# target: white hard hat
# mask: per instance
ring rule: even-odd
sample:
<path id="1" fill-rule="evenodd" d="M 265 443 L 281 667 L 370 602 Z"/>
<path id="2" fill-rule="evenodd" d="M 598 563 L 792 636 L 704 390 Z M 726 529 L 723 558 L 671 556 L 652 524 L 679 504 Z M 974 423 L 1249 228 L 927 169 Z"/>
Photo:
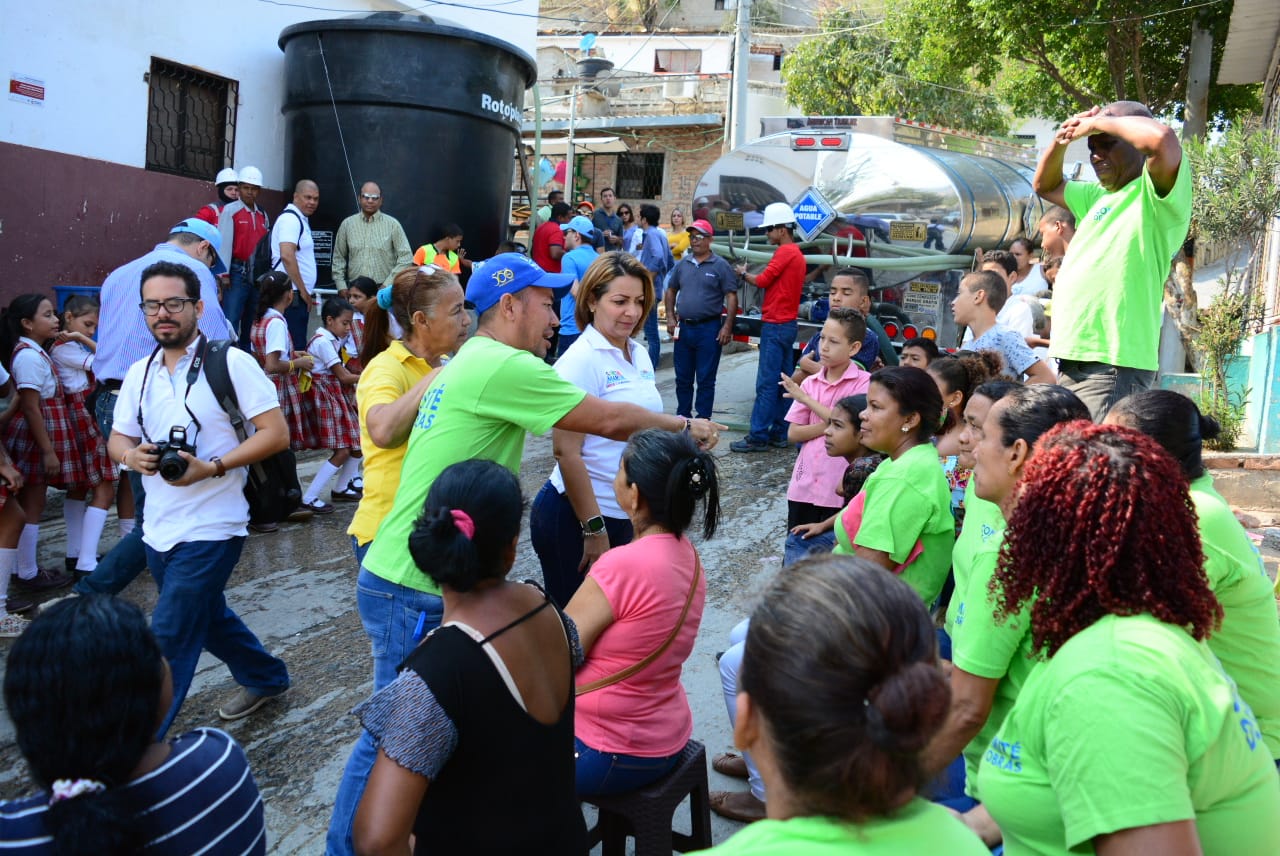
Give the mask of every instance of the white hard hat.
<path id="1" fill-rule="evenodd" d="M 233 168 L 224 168 L 217 173 L 214 184 L 218 186 L 226 184 L 238 183 L 239 179 L 236 172 Z"/>
<path id="2" fill-rule="evenodd" d="M 796 217 L 792 207 L 785 203 L 778 202 L 769 204 L 764 208 L 762 227 L 767 228 L 782 225 L 788 225 L 796 223 Z"/>
<path id="3" fill-rule="evenodd" d="M 240 171 L 239 180 L 240 183 L 252 185 L 259 187 L 263 187 L 263 178 L 262 174 L 258 168 L 251 166 L 247 166 Z"/>

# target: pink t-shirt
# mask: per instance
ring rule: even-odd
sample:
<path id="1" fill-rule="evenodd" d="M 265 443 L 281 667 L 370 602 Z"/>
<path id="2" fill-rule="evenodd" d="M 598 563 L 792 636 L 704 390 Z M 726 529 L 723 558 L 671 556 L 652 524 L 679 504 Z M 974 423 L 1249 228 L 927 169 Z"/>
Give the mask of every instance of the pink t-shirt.
<path id="1" fill-rule="evenodd" d="M 663 534 L 646 536 L 623 546 L 610 549 L 592 567 L 589 574 L 603 590 L 616 619 L 598 638 L 575 677 L 578 686 L 606 678 L 648 656 L 662 644 L 680 618 L 697 565 L 697 553 L 688 538 Z M 681 681 L 682 665 L 692 651 L 705 603 L 705 575 L 699 575 L 695 593 L 680 632 L 663 654 L 639 672 L 622 681 L 576 698 L 575 735 L 593 749 L 645 757 L 663 757 L 680 752 L 692 734 L 692 715 Z"/>
<path id="2" fill-rule="evenodd" d="M 801 446 L 787 493 L 788 500 L 809 503 L 816 506 L 837 509 L 844 505 L 844 500 L 837 493 L 848 463 L 843 457 L 830 457 L 826 451 L 824 437 L 819 436 L 806 442 Z M 824 367 L 803 381 L 800 387 L 807 395 L 830 409 L 843 397 L 867 393 L 871 375 L 852 360 L 840 379 L 833 384 L 826 380 Z M 786 420 L 799 426 L 825 422 L 801 401 L 795 401 L 787 413 Z"/>

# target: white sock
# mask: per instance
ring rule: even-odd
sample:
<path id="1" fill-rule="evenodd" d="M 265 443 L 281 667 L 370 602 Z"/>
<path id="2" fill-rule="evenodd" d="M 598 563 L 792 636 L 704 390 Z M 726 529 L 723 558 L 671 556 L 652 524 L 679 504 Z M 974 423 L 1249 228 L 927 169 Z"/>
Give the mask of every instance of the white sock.
<path id="1" fill-rule="evenodd" d="M 81 535 L 79 559 L 76 565 L 76 571 L 93 571 L 97 564 L 97 552 L 100 540 L 108 514 L 107 509 L 88 507 L 84 511 L 83 530 Z"/>
<path id="2" fill-rule="evenodd" d="M 17 573 L 20 578 L 26 580 L 34 578 L 38 574 L 37 557 L 37 548 L 40 528 L 38 524 L 25 524 L 21 534 L 17 550 Z"/>
<path id="3" fill-rule="evenodd" d="M 7 615 L 6 602 L 8 585 L 12 574 L 16 569 L 18 549 L 14 548 L 0 548 L 0 617 Z"/>
<path id="4" fill-rule="evenodd" d="M 309 504 L 318 499 L 321 492 L 334 476 L 338 473 L 339 469 L 326 460 L 320 466 L 318 471 L 303 498 L 303 504 Z"/>
<path id="5" fill-rule="evenodd" d="M 82 538 L 82 527 L 86 506 L 86 500 L 64 499 L 64 519 L 66 526 L 66 557 L 74 559 L 80 555 L 80 546 Z"/>
<path id="6" fill-rule="evenodd" d="M 337 487 L 339 491 L 343 491 L 347 490 L 358 476 L 362 458 L 350 457 L 344 465 L 339 473 L 337 481 Z"/>
<path id="7" fill-rule="evenodd" d="M 135 518 L 118 518 L 118 529 L 120 537 L 122 538 L 130 534 L 135 529 Z"/>

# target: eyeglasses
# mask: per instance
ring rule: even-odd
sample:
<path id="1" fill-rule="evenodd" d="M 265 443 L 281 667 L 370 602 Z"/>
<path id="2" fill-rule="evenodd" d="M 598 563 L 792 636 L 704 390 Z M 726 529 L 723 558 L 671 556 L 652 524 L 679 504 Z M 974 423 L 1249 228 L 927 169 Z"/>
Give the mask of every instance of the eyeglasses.
<path id="1" fill-rule="evenodd" d="M 157 316 L 162 306 L 169 315 L 176 315 L 183 311 L 187 303 L 196 304 L 200 298 L 174 297 L 162 301 L 152 300 L 144 300 L 138 305 L 146 316 Z"/>
<path id="2" fill-rule="evenodd" d="M 619 211 L 619 217 L 632 217 L 632 212 L 625 210 L 621 210 L 623 211 Z"/>
<path id="3" fill-rule="evenodd" d="M 361 196 L 362 199 L 368 201 L 377 201 L 381 199 L 381 194 L 370 194 L 362 193 Z"/>
<path id="4" fill-rule="evenodd" d="M 695 232 L 688 232 L 690 241 L 696 241 L 705 240 L 708 236 Z"/>

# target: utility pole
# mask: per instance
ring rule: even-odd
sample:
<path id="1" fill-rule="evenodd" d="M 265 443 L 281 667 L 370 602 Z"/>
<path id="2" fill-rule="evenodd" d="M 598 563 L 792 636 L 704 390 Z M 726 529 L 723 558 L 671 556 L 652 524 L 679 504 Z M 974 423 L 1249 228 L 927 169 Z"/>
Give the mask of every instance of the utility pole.
<path id="1" fill-rule="evenodd" d="M 733 82 L 733 90 L 731 102 L 732 128 L 731 144 L 734 149 L 747 143 L 748 129 L 747 105 L 751 31 L 750 16 L 750 0 L 738 0 Z"/>
<path id="2" fill-rule="evenodd" d="M 1207 109 L 1213 47 L 1213 33 L 1205 27 L 1200 17 L 1196 16 L 1193 20 L 1191 32 L 1185 119 L 1182 131 L 1182 140 L 1203 139 L 1207 129 Z"/>

